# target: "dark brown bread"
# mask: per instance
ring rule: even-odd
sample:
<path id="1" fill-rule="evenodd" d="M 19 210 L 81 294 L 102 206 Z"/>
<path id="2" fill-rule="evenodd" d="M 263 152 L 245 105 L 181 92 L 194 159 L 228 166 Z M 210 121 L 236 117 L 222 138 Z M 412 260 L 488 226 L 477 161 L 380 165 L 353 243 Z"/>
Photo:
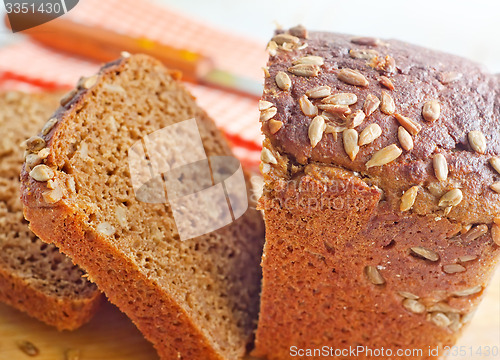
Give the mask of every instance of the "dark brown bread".
<path id="1" fill-rule="evenodd" d="M 411 359 L 435 359 L 428 354 L 428 347 L 453 345 L 478 304 L 498 260 L 500 240 L 499 222 L 500 195 L 490 187 L 500 176 L 490 163 L 500 153 L 498 80 L 476 64 L 460 58 L 392 40 L 385 41 L 312 31 L 307 38 L 290 38 L 281 46 L 282 34 L 270 46 L 271 52 L 263 99 L 262 107 L 276 107 L 276 114 L 267 120 L 263 117 L 262 129 L 265 135 L 262 170 L 266 179 L 261 206 L 265 212 L 266 242 L 263 258 L 263 288 L 255 354 L 275 360 L 293 359 L 291 349 L 316 349 L 326 346 L 341 350 L 360 345 L 373 349 L 393 349 L 394 353 L 384 359 L 396 359 L 397 348 L 423 349 L 423 353 Z M 290 90 L 282 90 L 275 77 L 281 71 L 290 78 Z M 353 357 L 347 353 L 346 359 L 370 359 L 375 357 L 362 352 Z M 313 358 L 339 358 L 339 354 L 321 357 L 316 354 Z M 373 157 L 376 152 L 389 146 L 386 150 Z"/>
<path id="2" fill-rule="evenodd" d="M 0 143 L 0 159 L 2 171 L 0 175 L 0 301 L 7 303 L 48 324 L 56 327 L 60 330 L 73 330 L 90 320 L 97 308 L 101 297 L 98 288 L 81 277 L 85 274 L 72 263 L 70 259 L 60 253 L 54 245 L 45 244 L 30 231 L 23 215 L 19 191 L 19 174 L 23 161 L 23 142 L 42 126 L 47 118 L 57 106 L 59 94 L 26 94 L 18 92 L 0 93 L 0 128 L 3 134 Z"/>
<path id="3" fill-rule="evenodd" d="M 180 83 L 158 61 L 146 56 L 137 55 L 118 60 L 103 67 L 98 75 L 81 81 L 78 89 L 63 101 L 63 106 L 54 114 L 59 121 L 44 138 L 51 153 L 45 161 L 62 191 L 62 197 L 42 196 L 48 191 L 46 182 L 35 181 L 25 168 L 22 174 L 23 196 L 26 218 L 30 221 L 31 227 L 44 241 L 53 242 L 85 269 L 108 298 L 129 316 L 146 337 L 153 343 L 162 359 L 238 359 L 242 357 L 253 332 L 257 317 L 261 275 L 259 265 L 263 243 L 263 222 L 259 212 L 251 210 L 228 226 L 197 238 L 181 241 L 169 204 L 151 204 L 137 200 L 134 192 L 127 155 L 130 147 L 152 132 L 188 119 L 196 119 L 207 156 L 221 155 L 232 156 L 225 140 L 212 121 Z M 164 138 L 161 145 L 169 146 L 173 139 Z M 69 179 L 74 179 L 75 189 L 67 185 Z M 189 212 L 184 218 L 191 221 Z"/>

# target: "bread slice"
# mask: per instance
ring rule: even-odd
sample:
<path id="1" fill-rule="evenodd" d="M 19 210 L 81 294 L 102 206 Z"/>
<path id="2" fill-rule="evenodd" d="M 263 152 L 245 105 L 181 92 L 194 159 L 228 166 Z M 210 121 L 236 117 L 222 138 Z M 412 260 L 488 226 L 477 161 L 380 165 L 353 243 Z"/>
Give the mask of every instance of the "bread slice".
<path id="1" fill-rule="evenodd" d="M 23 215 L 19 189 L 19 173 L 23 163 L 23 149 L 21 144 L 34 132 L 41 128 L 46 119 L 57 106 L 59 96 L 54 94 L 26 94 L 18 92 L 0 93 L 0 127 L 3 133 L 0 143 L 0 161 L 2 170 L 0 174 L 0 300 L 19 309 L 40 320 L 61 330 L 73 330 L 87 322 L 95 312 L 101 298 L 99 289 L 81 276 L 85 274 L 65 256 L 61 254 L 55 246 L 44 243 L 31 232 Z"/>
<path id="2" fill-rule="evenodd" d="M 404 358 L 398 350 L 411 348 L 413 360 L 442 358 L 446 347 L 453 346 L 473 314 L 500 258 L 500 197 L 498 193 L 500 144 L 498 135 L 500 108 L 500 82 L 480 66 L 464 59 L 393 40 L 383 40 L 322 32 L 307 32 L 303 27 L 278 32 L 272 42 L 263 99 L 267 103 L 262 129 L 266 137 L 262 156 L 265 185 L 260 204 L 265 213 L 266 241 L 263 258 L 263 284 L 255 354 L 271 360 L 284 360 L 309 354 L 311 359 L 347 359 Z"/>
<path id="3" fill-rule="evenodd" d="M 194 99 L 161 63 L 147 56 L 137 55 L 120 59 L 103 67 L 98 75 L 82 80 L 77 88 L 62 100 L 63 105 L 56 113 L 57 124 L 43 137 L 50 152 L 44 167 L 53 183 L 36 181 L 25 167 L 22 173 L 22 189 L 25 214 L 33 231 L 45 241 L 54 243 L 86 271 L 108 298 L 130 317 L 147 339 L 153 343 L 162 359 L 208 360 L 213 359 L 241 359 L 252 335 L 257 315 L 261 275 L 259 265 L 263 243 L 263 222 L 259 211 L 250 210 L 229 225 L 208 234 L 185 240 L 177 229 L 189 222 L 195 227 L 199 219 L 186 212 L 180 221 L 174 221 L 174 213 L 187 204 L 181 204 L 176 208 L 165 199 L 155 197 L 163 191 L 164 186 L 136 189 L 133 179 L 150 180 L 149 164 L 161 154 L 171 164 L 178 160 L 169 158 L 170 143 L 175 143 L 176 138 L 171 136 L 153 139 L 154 132 L 189 119 L 197 119 L 191 130 L 198 128 L 202 140 L 196 131 L 181 141 L 199 150 L 199 139 L 207 156 L 231 156 L 231 152 L 224 138 L 206 113 L 196 105 Z M 138 157 L 145 162 L 144 169 L 129 167 L 129 154 L 140 154 L 133 149 L 142 148 L 142 140 L 149 152 Z M 166 182 L 172 172 L 156 170 L 157 174 L 164 172 Z M 30 173 L 38 179 L 44 179 L 42 173 Z M 214 212 L 213 221 L 218 220 L 218 213 Z M 167 191 L 170 199 L 175 193 Z"/>

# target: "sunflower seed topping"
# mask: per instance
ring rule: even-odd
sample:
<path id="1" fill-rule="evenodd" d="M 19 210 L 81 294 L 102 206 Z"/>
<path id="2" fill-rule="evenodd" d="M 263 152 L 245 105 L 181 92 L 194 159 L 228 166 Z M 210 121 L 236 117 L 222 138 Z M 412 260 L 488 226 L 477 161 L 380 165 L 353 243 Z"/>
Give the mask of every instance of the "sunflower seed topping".
<path id="1" fill-rule="evenodd" d="M 277 54 L 278 44 L 274 41 L 271 40 L 268 44 L 267 46 L 267 50 L 271 56 L 275 56 Z"/>
<path id="2" fill-rule="evenodd" d="M 308 32 L 306 28 L 302 25 L 298 25 L 289 29 L 289 33 L 294 36 L 299 37 L 297 38 L 307 39 L 308 35 Z"/>
<path id="3" fill-rule="evenodd" d="M 439 260 L 439 255 L 435 252 L 431 250 L 424 247 L 418 246 L 410 248 L 413 254 L 417 255 L 425 259 L 435 262 Z"/>
<path id="4" fill-rule="evenodd" d="M 31 152 L 37 152 L 46 147 L 46 141 L 42 138 L 38 136 L 33 136 L 26 141 L 26 150 L 30 151 Z"/>
<path id="5" fill-rule="evenodd" d="M 440 327 L 444 328 L 448 327 L 451 323 L 451 321 L 444 313 L 440 312 L 436 312 L 431 315 L 431 322 Z"/>
<path id="6" fill-rule="evenodd" d="M 360 125 L 361 125 L 366 117 L 363 111 L 362 110 L 358 110 L 353 113 L 354 114 L 349 115 L 347 120 L 346 124 L 348 128 L 355 128 Z"/>
<path id="7" fill-rule="evenodd" d="M 289 77 L 285 72 L 281 71 L 280 71 L 276 74 L 275 79 L 275 81 L 278 87 L 282 90 L 286 91 L 290 90 L 290 89 L 292 85 L 291 79 Z"/>
<path id="8" fill-rule="evenodd" d="M 359 150 L 358 141 L 358 132 L 354 129 L 348 129 L 343 132 L 343 142 L 345 151 L 351 160 L 353 162 Z"/>
<path id="9" fill-rule="evenodd" d="M 340 70 L 337 76 L 338 76 L 339 80 L 351 85 L 365 87 L 369 85 L 369 83 L 365 76 L 363 75 L 358 71 L 352 69 L 346 68 Z"/>
<path id="10" fill-rule="evenodd" d="M 282 45 L 285 43 L 294 44 L 298 44 L 300 40 L 298 37 L 289 34 L 283 33 L 282 34 L 278 34 L 273 37 L 272 40 L 273 41 L 278 45 Z"/>
<path id="11" fill-rule="evenodd" d="M 439 74 L 438 79 L 442 84 L 447 84 L 458 80 L 462 78 L 463 76 L 463 74 L 455 72 L 444 72 Z"/>
<path id="12" fill-rule="evenodd" d="M 436 154 L 433 158 L 433 166 L 436 178 L 440 181 L 444 181 L 447 179 L 448 173 L 448 168 L 447 161 L 443 154 Z"/>
<path id="13" fill-rule="evenodd" d="M 489 160 L 490 165 L 494 168 L 496 172 L 500 174 L 500 157 L 494 156 L 495 157 L 491 157 Z"/>
<path id="14" fill-rule="evenodd" d="M 46 122 L 41 131 L 41 134 L 44 136 L 48 134 L 57 123 L 57 118 L 51 118 Z"/>
<path id="15" fill-rule="evenodd" d="M 365 100 L 365 102 L 363 107 L 364 113 L 365 111 L 366 116 L 369 116 L 378 108 L 380 104 L 380 100 L 375 96 L 371 94 L 368 94 Z"/>
<path id="16" fill-rule="evenodd" d="M 440 198 L 439 202 L 439 206 L 441 207 L 456 206 L 461 202 L 463 198 L 463 194 L 461 190 L 459 189 L 452 189 L 446 193 Z"/>
<path id="17" fill-rule="evenodd" d="M 378 52 L 372 49 L 352 49 L 348 52 L 350 56 L 355 59 L 359 59 L 370 60 L 378 56 Z"/>
<path id="18" fill-rule="evenodd" d="M 447 265 L 443 265 L 443 271 L 448 274 L 453 274 L 463 272 L 467 271 L 466 270 L 466 268 L 459 264 L 445 264 Z"/>
<path id="19" fill-rule="evenodd" d="M 323 116 L 316 116 L 311 122 L 308 130 L 308 134 L 311 144 L 313 148 L 320 142 L 323 136 L 323 134 L 326 128 L 325 120 Z"/>
<path id="20" fill-rule="evenodd" d="M 355 94 L 351 93 L 338 93 L 329 96 L 322 100 L 323 103 L 333 104 L 336 105 L 352 105 L 356 103 L 357 101 L 357 97 Z"/>
<path id="21" fill-rule="evenodd" d="M 381 285 L 385 284 L 385 280 L 378 269 L 374 266 L 366 266 L 364 269 L 366 275 L 370 282 L 374 284 L 375 285 Z"/>
<path id="22" fill-rule="evenodd" d="M 323 104 L 318 104 L 318 108 L 332 114 L 347 114 L 351 113 L 351 109 L 346 105 Z"/>
<path id="23" fill-rule="evenodd" d="M 394 115 L 397 120 L 410 134 L 414 136 L 415 135 L 422 129 L 421 125 L 415 121 L 407 117 L 403 116 L 399 114 L 394 114 Z"/>
<path id="24" fill-rule="evenodd" d="M 29 175 L 35 180 L 41 182 L 45 182 L 53 178 L 54 178 L 55 174 L 53 170 L 49 167 L 45 165 L 41 164 L 42 165 L 37 165 L 30 171 Z"/>
<path id="25" fill-rule="evenodd" d="M 297 76 L 312 77 L 316 77 L 319 73 L 320 69 L 318 65 L 308 64 L 296 64 L 298 65 L 294 65 L 288 69 L 289 72 Z"/>
<path id="26" fill-rule="evenodd" d="M 330 87 L 325 85 L 326 86 L 319 86 L 309 90 L 305 94 L 310 98 L 316 99 L 317 98 L 322 98 L 330 96 L 331 92 L 331 88 Z"/>
<path id="27" fill-rule="evenodd" d="M 490 186 L 491 189 L 497 193 L 500 193 L 500 181 L 494 183 L 493 182 Z"/>
<path id="28" fill-rule="evenodd" d="M 381 76 L 379 81 L 381 85 L 382 85 L 389 89 L 389 90 L 393 90 L 395 89 L 394 85 L 391 80 L 387 77 L 385 76 Z"/>
<path id="29" fill-rule="evenodd" d="M 457 260 L 462 263 L 473 261 L 477 259 L 478 257 L 474 255 L 466 255 L 459 257 Z"/>
<path id="30" fill-rule="evenodd" d="M 413 149 L 414 145 L 413 140 L 411 136 L 408 132 L 403 126 L 399 126 L 398 131 L 398 139 L 400 143 L 402 148 L 407 151 L 409 151 Z"/>
<path id="31" fill-rule="evenodd" d="M 462 290 L 456 291 L 452 294 L 455 296 L 460 297 L 464 297 L 476 294 L 482 291 L 483 289 L 484 288 L 480 285 L 477 285 L 477 286 L 470 288 Z"/>
<path id="32" fill-rule="evenodd" d="M 299 98 L 299 104 L 302 111 L 304 115 L 313 117 L 317 115 L 318 113 L 318 108 L 310 101 L 306 95 L 303 95 L 303 96 Z"/>
<path id="33" fill-rule="evenodd" d="M 425 312 L 426 310 L 425 306 L 420 302 L 418 300 L 410 299 L 406 299 L 404 300 L 403 301 L 403 306 L 408 310 L 412 312 L 417 314 L 421 314 Z"/>
<path id="34" fill-rule="evenodd" d="M 484 154 L 486 150 L 487 145 L 486 144 L 486 140 L 484 135 L 482 132 L 475 130 L 468 132 L 468 137 L 469 143 L 473 150 L 480 154 Z"/>
<path id="35" fill-rule="evenodd" d="M 380 110 L 385 114 L 390 115 L 394 114 L 395 110 L 396 110 L 395 103 L 393 99 L 386 91 L 382 91 L 381 94 Z"/>
<path id="36" fill-rule="evenodd" d="M 405 192 L 404 193 L 401 198 L 400 211 L 404 212 L 410 210 L 414 204 L 418 193 L 418 186 L 414 186 L 410 188 Z"/>
<path id="37" fill-rule="evenodd" d="M 77 85 L 80 88 L 85 89 L 89 89 L 95 85 L 97 81 L 98 77 L 98 75 L 92 75 L 94 76 L 86 77 L 82 77 L 79 81 Z"/>
<path id="38" fill-rule="evenodd" d="M 260 121 L 263 122 L 267 121 L 272 118 L 277 114 L 277 108 L 273 106 L 260 112 Z"/>
<path id="39" fill-rule="evenodd" d="M 371 123 L 373 124 L 368 125 L 361 133 L 359 137 L 359 146 L 365 145 L 370 143 L 372 142 L 382 134 L 382 131 L 379 125 L 375 123 Z"/>
<path id="40" fill-rule="evenodd" d="M 493 241 L 496 245 L 500 246 L 500 225 L 494 223 L 491 228 L 491 233 Z"/>
<path id="41" fill-rule="evenodd" d="M 372 37 L 356 37 L 351 39 L 351 42 L 355 44 L 369 46 L 377 46 L 382 43 L 381 42 L 379 39 Z"/>
<path id="42" fill-rule="evenodd" d="M 264 147 L 263 148 L 261 152 L 261 161 L 267 164 L 277 164 L 277 160 L 273 154 L 268 148 Z"/>
<path id="43" fill-rule="evenodd" d="M 67 105 L 73 98 L 77 93 L 77 90 L 75 89 L 73 89 L 62 97 L 60 101 L 60 105 L 63 106 Z"/>
<path id="44" fill-rule="evenodd" d="M 54 189 L 46 191 L 42 193 L 42 196 L 45 202 L 50 203 L 50 204 L 55 203 L 61 200 L 63 196 L 62 190 L 60 186 L 58 185 L 53 185 L 52 188 Z M 51 181 L 53 180 L 49 180 L 49 182 Z"/>
<path id="45" fill-rule="evenodd" d="M 275 105 L 274 104 L 268 101 L 260 100 L 259 101 L 259 111 L 262 111 L 270 108 Z"/>
<path id="46" fill-rule="evenodd" d="M 305 64 L 317 65 L 320 66 L 324 64 L 324 60 L 322 57 L 318 56 L 308 55 L 310 56 L 305 56 L 297 59 L 292 62 L 292 65 Z"/>
<path id="47" fill-rule="evenodd" d="M 367 168 L 378 166 L 382 166 L 386 164 L 391 162 L 397 158 L 402 154 L 402 150 L 394 144 L 392 144 L 376 152 L 369 161 L 365 164 Z"/>
<path id="48" fill-rule="evenodd" d="M 282 128 L 283 124 L 281 121 L 273 120 L 275 119 L 271 119 L 268 121 L 268 125 L 270 133 L 274 135 L 276 133 Z"/>
<path id="49" fill-rule="evenodd" d="M 404 291 L 399 291 L 398 294 L 404 298 L 409 299 L 416 300 L 420 299 L 418 298 L 420 297 L 412 293 Z"/>
<path id="50" fill-rule="evenodd" d="M 439 118 L 440 114 L 440 105 L 438 101 L 436 100 L 431 100 L 426 102 L 425 102 L 422 109 L 422 115 L 425 120 L 429 122 L 433 122 L 435 121 Z"/>
<path id="51" fill-rule="evenodd" d="M 480 224 L 470 229 L 462 238 L 463 242 L 468 243 L 472 242 L 473 241 L 482 236 L 488 232 L 488 226 L 484 224 Z"/>

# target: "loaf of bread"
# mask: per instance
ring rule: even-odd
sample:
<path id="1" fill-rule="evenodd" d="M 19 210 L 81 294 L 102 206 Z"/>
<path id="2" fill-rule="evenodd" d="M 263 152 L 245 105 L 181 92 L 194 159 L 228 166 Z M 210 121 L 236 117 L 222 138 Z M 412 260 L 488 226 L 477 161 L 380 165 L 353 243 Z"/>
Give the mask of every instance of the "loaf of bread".
<path id="1" fill-rule="evenodd" d="M 436 359 L 455 342 L 479 303 L 499 258 L 500 246 L 500 135 L 500 88 L 498 79 L 476 64 L 458 57 L 395 41 L 308 31 L 301 26 L 285 31 L 278 31 L 269 44 L 270 55 L 263 98 L 260 104 L 262 127 L 265 137 L 261 168 L 265 178 L 264 192 L 259 205 L 265 211 L 266 239 L 263 258 L 263 285 L 255 354 L 271 360 L 291 359 L 309 353 L 308 359 L 402 359 L 398 350 L 416 350 L 408 359 Z M 386 349 L 385 356 L 380 357 L 380 349 Z"/>
<path id="2" fill-rule="evenodd" d="M 90 320 L 98 306 L 101 296 L 97 287 L 83 278 L 84 272 L 76 267 L 69 258 L 61 254 L 54 245 L 45 244 L 30 231 L 27 223 L 24 219 L 19 191 L 19 173 L 23 163 L 23 142 L 35 132 L 41 129 L 47 118 L 57 107 L 59 94 L 26 94 L 18 92 L 7 92 L 0 94 L 0 127 L 3 133 L 0 143 L 0 160 L 2 170 L 0 174 L 0 300 L 60 330 L 73 330 Z"/>
<path id="3" fill-rule="evenodd" d="M 22 198 L 32 230 L 46 242 L 54 243 L 84 269 L 110 300 L 129 316 L 146 338 L 153 343 L 162 359 L 204 360 L 241 359 L 255 330 L 259 301 L 261 271 L 259 266 L 264 239 L 262 215 L 253 208 L 240 217 L 233 208 L 236 220 L 223 228 L 192 238 L 183 238 L 180 227 L 187 231 L 197 228 L 202 219 L 194 216 L 184 207 L 188 203 L 173 203 L 176 194 L 190 192 L 186 189 L 168 185 L 190 175 L 174 169 L 176 162 L 191 162 L 191 151 L 205 150 L 198 159 L 224 156 L 225 162 L 231 162 L 232 154 L 224 137 L 204 111 L 197 106 L 192 96 L 159 61 L 143 55 L 125 56 L 104 66 L 98 74 L 80 81 L 78 87 L 61 100 L 62 107 L 55 112 L 53 128 L 39 137 L 46 143 L 50 153 L 39 168 L 30 169 L 26 164 L 22 173 Z M 174 127 L 190 119 L 191 128 L 184 134 L 164 136 L 162 130 Z M 175 158 L 171 152 L 179 141 L 192 147 Z M 144 168 L 135 168 L 129 160 L 132 154 L 138 155 L 139 166 L 143 160 Z M 220 218 L 215 202 L 210 209 L 214 223 Z M 201 184 L 210 179 L 210 171 L 199 178 Z M 145 185 L 137 189 L 134 179 L 143 181 Z M 167 187 L 168 201 L 159 195 Z M 203 171 L 201 166 L 187 171 Z M 157 160 L 154 171 L 148 167 Z M 174 218 L 180 211 L 182 218 Z"/>

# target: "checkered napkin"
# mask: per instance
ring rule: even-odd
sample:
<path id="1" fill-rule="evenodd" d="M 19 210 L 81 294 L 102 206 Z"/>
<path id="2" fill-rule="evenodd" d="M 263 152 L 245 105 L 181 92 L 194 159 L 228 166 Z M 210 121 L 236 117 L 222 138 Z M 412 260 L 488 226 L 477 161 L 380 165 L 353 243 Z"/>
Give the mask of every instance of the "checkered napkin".
<path id="1" fill-rule="evenodd" d="M 143 37 L 176 47 L 202 53 L 212 58 L 218 68 L 259 81 L 263 81 L 262 67 L 266 61 L 265 45 L 243 37 L 230 34 L 188 17 L 145 0 L 86 0 L 80 2 L 76 7 L 65 15 L 68 19 L 135 37 Z M 7 89 L 31 90 L 68 88 L 75 85 L 79 77 L 95 73 L 100 65 L 95 62 L 57 52 L 27 39 L 0 50 L 0 88 Z M 258 161 L 262 137 L 258 120 L 259 115 L 256 100 L 199 85 L 187 84 L 188 88 L 197 98 L 198 102 L 224 131 L 233 145 L 236 155 L 244 162 L 255 165 Z"/>

